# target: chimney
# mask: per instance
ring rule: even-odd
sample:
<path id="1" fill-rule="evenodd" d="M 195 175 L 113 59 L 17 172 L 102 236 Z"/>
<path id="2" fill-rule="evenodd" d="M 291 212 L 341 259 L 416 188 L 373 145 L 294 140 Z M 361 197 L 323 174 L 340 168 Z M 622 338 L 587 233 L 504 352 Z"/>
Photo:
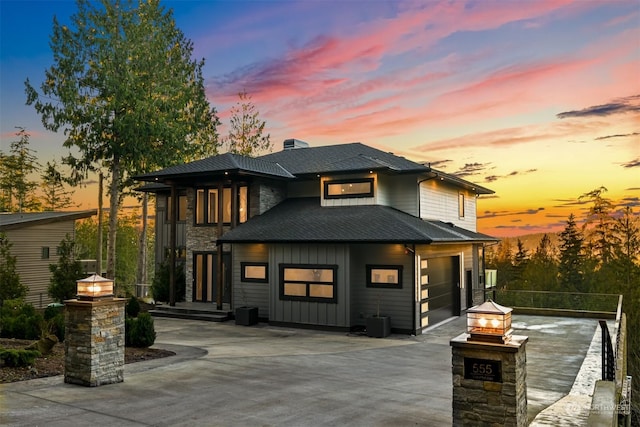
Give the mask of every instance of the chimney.
<path id="1" fill-rule="evenodd" d="M 303 148 L 308 148 L 309 144 L 306 142 L 296 139 L 285 139 L 283 143 L 283 149 L 286 150 L 296 149 Z"/>

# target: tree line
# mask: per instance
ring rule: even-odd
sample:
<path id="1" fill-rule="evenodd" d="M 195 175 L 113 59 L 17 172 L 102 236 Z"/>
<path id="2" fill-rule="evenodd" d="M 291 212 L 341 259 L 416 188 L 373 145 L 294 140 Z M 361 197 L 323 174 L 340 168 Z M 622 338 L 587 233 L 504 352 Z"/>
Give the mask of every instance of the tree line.
<path id="1" fill-rule="evenodd" d="M 578 200 L 587 203 L 589 207 L 581 221 L 573 213 L 568 217 L 565 227 L 558 235 L 558 244 L 554 245 L 549 235 L 545 234 L 533 251 L 527 250 L 521 240 L 517 239 L 515 247 L 506 239 L 486 253 L 486 268 L 497 270 L 496 288 L 503 290 L 514 290 L 595 293 L 623 295 L 623 310 L 627 315 L 628 359 L 628 374 L 633 377 L 633 395 L 640 395 L 640 360 L 640 219 L 630 206 L 618 207 L 609 199 L 605 197 L 606 187 L 599 187 L 580 196 Z M 640 424 L 640 405 L 636 398 L 633 407 L 634 422 Z"/>
<path id="2" fill-rule="evenodd" d="M 65 176 L 61 172 L 57 160 L 47 161 L 45 168 L 38 162 L 35 150 L 29 148 L 29 140 L 30 136 L 25 128 L 19 128 L 15 135 L 16 139 L 10 143 L 10 147 L 7 153 L 0 150 L 0 212 L 23 212 L 54 211 L 71 207 L 73 203 L 71 198 L 72 192 L 69 188 Z M 39 181 L 35 178 L 39 176 Z"/>

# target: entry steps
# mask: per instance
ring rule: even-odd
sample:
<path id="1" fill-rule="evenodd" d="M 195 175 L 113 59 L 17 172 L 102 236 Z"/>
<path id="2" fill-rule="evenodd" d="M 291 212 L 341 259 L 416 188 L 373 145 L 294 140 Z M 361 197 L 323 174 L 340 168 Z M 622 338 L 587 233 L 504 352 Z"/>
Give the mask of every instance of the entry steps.
<path id="1" fill-rule="evenodd" d="M 156 305 L 154 309 L 148 311 L 154 317 L 176 318 L 185 319 L 206 321 L 215 322 L 224 322 L 233 318 L 231 311 L 225 310 L 217 310 L 214 305 L 203 304 L 203 307 L 196 307 L 192 306 L 188 307 L 180 306 Z"/>

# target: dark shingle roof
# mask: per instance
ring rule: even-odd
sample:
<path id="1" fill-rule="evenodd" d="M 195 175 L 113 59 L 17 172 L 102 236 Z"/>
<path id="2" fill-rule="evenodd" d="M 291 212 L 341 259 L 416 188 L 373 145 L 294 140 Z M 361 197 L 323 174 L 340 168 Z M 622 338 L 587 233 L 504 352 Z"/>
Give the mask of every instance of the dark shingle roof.
<path id="1" fill-rule="evenodd" d="M 221 174 L 225 172 L 239 172 L 283 178 L 295 178 L 290 173 L 275 163 L 256 158 L 229 153 L 226 153 L 199 160 L 169 167 L 155 172 L 144 174 L 134 177 L 134 179 L 145 181 L 154 181 L 156 178 L 160 180 L 187 176 L 192 175 Z"/>
<path id="2" fill-rule="evenodd" d="M 255 158 L 229 153 L 214 156 L 188 163 L 172 166 L 158 171 L 137 176 L 133 178 L 142 181 L 162 183 L 174 179 L 193 178 L 231 173 L 289 179 L 299 176 L 331 173 L 336 174 L 374 170 L 379 171 L 392 171 L 398 173 L 416 173 L 426 175 L 432 175 L 430 179 L 437 178 L 456 186 L 465 188 L 478 194 L 493 194 L 493 191 L 455 176 L 433 169 L 428 166 L 408 160 L 403 157 L 379 150 L 360 143 L 351 143 L 326 146 L 289 149 Z M 159 191 L 164 188 L 144 186 L 139 191 Z"/>
<path id="3" fill-rule="evenodd" d="M 237 243 L 243 242 L 248 243 L 260 242 L 271 243 L 313 242 L 374 243 L 421 243 L 425 244 L 443 242 L 477 242 L 496 241 L 497 239 L 483 234 L 469 231 L 441 221 L 425 221 L 390 207 L 377 205 L 336 207 L 321 207 L 319 198 L 300 198 L 287 200 L 261 215 L 256 217 L 223 235 L 219 241 Z"/>
<path id="4" fill-rule="evenodd" d="M 95 210 L 90 210 L 70 212 L 57 212 L 49 211 L 45 212 L 21 213 L 0 213 L 0 230 L 6 230 L 22 228 L 22 227 L 36 225 L 87 218 L 96 215 L 97 211 Z"/>
<path id="5" fill-rule="evenodd" d="M 364 170 L 371 170 L 387 169 L 399 172 L 429 172 L 429 167 L 406 159 L 402 157 L 373 148 L 360 143 L 350 143 L 327 146 L 291 149 L 265 155 L 259 158 L 268 161 L 278 163 L 294 175 L 345 172 Z"/>

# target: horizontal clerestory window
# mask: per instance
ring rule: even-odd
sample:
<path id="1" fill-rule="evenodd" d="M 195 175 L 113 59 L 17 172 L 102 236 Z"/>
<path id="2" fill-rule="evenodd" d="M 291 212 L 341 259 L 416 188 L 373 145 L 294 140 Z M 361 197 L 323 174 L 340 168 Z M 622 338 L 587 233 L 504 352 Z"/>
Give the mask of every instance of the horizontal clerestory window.
<path id="1" fill-rule="evenodd" d="M 374 178 L 361 178 L 359 179 L 340 180 L 324 181 L 324 198 L 327 199 L 350 198 L 373 197 L 374 193 Z"/>

